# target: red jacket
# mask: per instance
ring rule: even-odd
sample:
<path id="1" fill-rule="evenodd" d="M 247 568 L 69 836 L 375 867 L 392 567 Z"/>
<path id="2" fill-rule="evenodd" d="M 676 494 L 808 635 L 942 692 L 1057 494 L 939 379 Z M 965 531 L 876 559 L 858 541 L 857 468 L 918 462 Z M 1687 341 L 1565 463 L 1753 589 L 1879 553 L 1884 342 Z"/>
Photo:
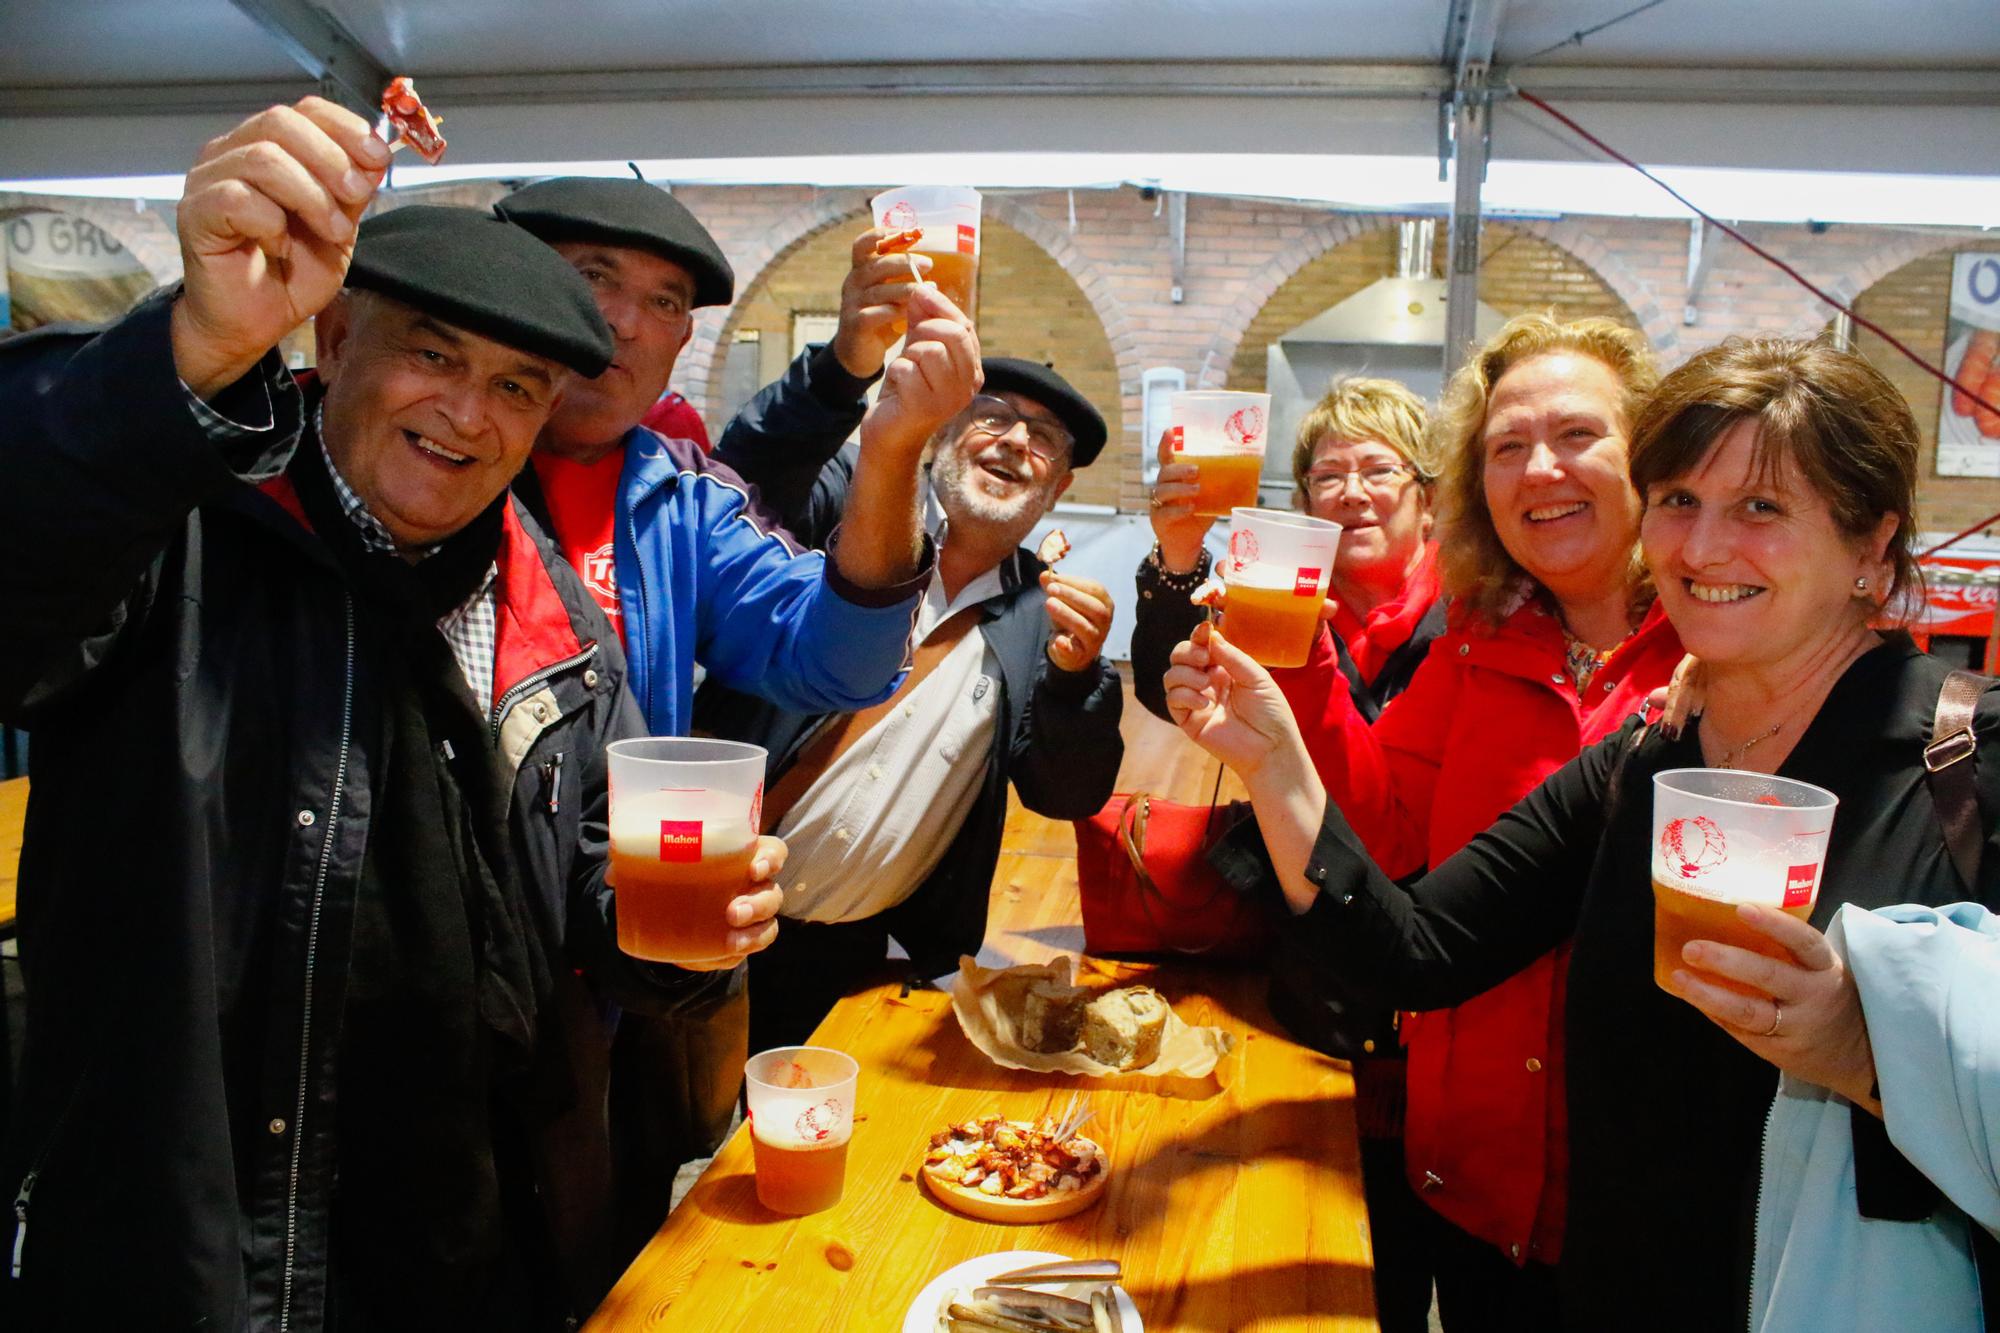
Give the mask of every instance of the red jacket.
<path id="1" fill-rule="evenodd" d="M 1643 707 L 1647 694 L 1666 683 L 1684 653 L 1658 604 L 1597 673 L 1580 701 L 1567 673 L 1561 624 L 1539 598 L 1524 604 L 1490 633 L 1456 613 L 1403 694 L 1392 701 L 1372 728 L 1361 721 L 1340 681 L 1308 668 L 1278 674 L 1326 788 L 1384 871 L 1398 877 L 1441 863 L 1567 761 Z M 1410 1059 L 1405 1160 L 1412 1185 L 1437 1212 L 1521 1262 L 1555 1263 L 1560 1254 L 1567 1175 L 1562 1047 L 1565 946 L 1465 1005 L 1410 1017 L 1402 1030 Z"/>

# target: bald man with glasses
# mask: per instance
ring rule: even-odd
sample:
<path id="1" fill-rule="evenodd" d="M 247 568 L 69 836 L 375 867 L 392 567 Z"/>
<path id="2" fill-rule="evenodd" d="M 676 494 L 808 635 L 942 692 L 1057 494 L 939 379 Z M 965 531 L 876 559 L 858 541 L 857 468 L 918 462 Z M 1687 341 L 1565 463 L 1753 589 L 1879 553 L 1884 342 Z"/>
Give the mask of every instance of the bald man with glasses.
<path id="1" fill-rule="evenodd" d="M 764 827 L 783 831 L 791 851 L 780 956 L 750 971 L 752 1049 L 803 1041 L 838 998 L 883 969 L 892 937 L 909 956 L 907 976 L 930 979 L 955 970 L 958 956 L 979 951 L 1011 782 L 1026 807 L 1056 820 L 1087 817 L 1108 800 L 1122 756 L 1120 677 L 1099 654 L 1112 619 L 1112 598 L 1099 583 L 1052 571 L 1020 544 L 1105 444 L 1106 427 L 1096 408 L 1050 368 L 1027 360 L 987 357 L 983 391 L 933 439 L 926 507 L 937 550 L 936 571 L 919 609 L 912 669 L 896 695 L 883 705 L 852 714 L 802 714 L 710 687 L 697 702 L 697 726 L 764 745 L 770 753 Z M 823 540 L 844 508 L 854 450 L 836 447 L 853 421 L 832 412 L 812 432 L 730 429 L 717 455 L 758 486 L 801 541 Z M 776 386 L 746 408 L 737 423 L 754 425 Z"/>

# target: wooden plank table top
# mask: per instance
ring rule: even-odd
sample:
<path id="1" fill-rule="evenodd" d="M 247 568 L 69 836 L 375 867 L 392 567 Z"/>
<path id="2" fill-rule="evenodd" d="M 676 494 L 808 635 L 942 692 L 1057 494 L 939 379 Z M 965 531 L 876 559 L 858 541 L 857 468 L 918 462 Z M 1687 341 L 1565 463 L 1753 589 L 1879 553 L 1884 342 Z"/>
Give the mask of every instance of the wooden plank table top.
<path id="1" fill-rule="evenodd" d="M 15 922 L 17 881 L 29 784 L 29 780 L 23 777 L 0 782 L 0 937 L 12 931 Z"/>
<path id="2" fill-rule="evenodd" d="M 1238 1035 L 1237 1046 L 1209 1078 L 1095 1080 L 1003 1070 L 963 1038 L 944 993 L 875 985 L 842 1001 L 816 1033 L 813 1042 L 852 1053 L 862 1068 L 843 1200 L 827 1212 L 798 1219 L 769 1214 L 756 1200 L 748 1131 L 738 1131 L 605 1300 L 587 1327 L 595 1333 L 617 1330 L 897 1330 L 912 1299 L 933 1277 L 963 1260 L 999 1250 L 1042 1249 L 1082 1257 L 1117 1257 L 1149 1331 L 1374 1329 L 1369 1248 L 1347 1067 L 1275 1035 L 1260 974 L 1188 965 L 1154 966 L 1085 960 L 1083 978 L 1098 985 L 1144 981 L 1162 990 L 1186 1022 L 1221 1026 Z M 1044 1225 L 1010 1226 L 967 1219 L 936 1204 L 915 1180 L 929 1133 L 989 1110 L 1025 1120 L 1063 1109 L 1073 1091 L 1086 1095 L 1096 1115 L 1086 1132 L 1105 1146 L 1113 1164 L 1106 1200 L 1073 1218 Z M 1077 949 L 1081 941 L 1072 843 L 1062 852 L 1009 851 L 997 867 L 985 958 L 1032 962 Z M 1050 846 L 1054 835 L 1009 823 L 1011 845 Z"/>

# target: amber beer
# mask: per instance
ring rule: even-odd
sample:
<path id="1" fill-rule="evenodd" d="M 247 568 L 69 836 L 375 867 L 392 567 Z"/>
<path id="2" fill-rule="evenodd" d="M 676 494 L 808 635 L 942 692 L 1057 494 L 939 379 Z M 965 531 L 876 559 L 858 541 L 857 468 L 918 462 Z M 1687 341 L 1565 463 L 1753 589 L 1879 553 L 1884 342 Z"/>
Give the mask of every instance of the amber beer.
<path id="1" fill-rule="evenodd" d="M 756 839 L 747 819 L 746 801 L 730 793 L 696 790 L 643 793 L 614 801 L 609 881 L 615 890 L 618 945 L 637 959 L 675 963 L 715 959 L 731 954 L 726 910 L 730 902 L 747 891 Z"/>
<path id="2" fill-rule="evenodd" d="M 1308 584 L 1302 592 L 1295 584 L 1279 587 L 1253 580 L 1264 570 L 1254 568 L 1226 579 L 1226 594 L 1221 629 L 1227 640 L 1267 667 L 1299 667 L 1307 661 L 1316 632 L 1323 599 L 1315 585 Z"/>
<path id="3" fill-rule="evenodd" d="M 795 1141 L 773 1142 L 754 1124 L 752 1137 L 755 1185 L 759 1202 L 772 1211 L 789 1215 L 802 1215 L 820 1212 L 837 1204 L 843 1195 L 845 1170 L 851 1134 L 841 1136 L 838 1142 L 805 1144 Z"/>
<path id="4" fill-rule="evenodd" d="M 1655 877 L 1653 881 L 1655 912 L 1654 969 L 1656 984 L 1666 990 L 1674 970 L 1688 967 L 1682 956 L 1683 947 L 1693 939 L 1710 940 L 1752 951 L 1773 959 L 1790 960 L 1790 952 L 1767 936 L 1747 926 L 1737 917 L 1737 902 L 1705 897 L 1687 891 L 1685 887 L 1666 883 Z M 1718 986 L 1741 994 L 1762 995 L 1758 990 L 1713 973 L 1701 972 L 1702 978 Z M 1810 901 L 1778 908 L 1802 921 L 1809 917 L 1813 905 Z"/>
<path id="5" fill-rule="evenodd" d="M 954 252 L 943 253 L 920 248 L 910 252 L 931 261 L 931 266 L 924 279 L 934 285 L 963 312 L 976 321 L 976 304 L 978 260 L 975 254 Z"/>
<path id="6" fill-rule="evenodd" d="M 745 1092 L 753 1149 L 755 1187 L 760 1204 L 775 1213 L 801 1216 L 833 1207 L 842 1197 L 849 1142 L 853 1131 L 858 1064 L 844 1053 L 817 1047 L 785 1047 L 753 1055 L 745 1064 Z"/>
<path id="7" fill-rule="evenodd" d="M 1193 502 L 1193 513 L 1198 516 L 1228 517 L 1233 509 L 1240 507 L 1255 507 L 1258 503 L 1263 461 L 1261 454 L 1232 453 L 1228 454 L 1181 454 L 1177 460 L 1198 465 L 1198 489 Z"/>

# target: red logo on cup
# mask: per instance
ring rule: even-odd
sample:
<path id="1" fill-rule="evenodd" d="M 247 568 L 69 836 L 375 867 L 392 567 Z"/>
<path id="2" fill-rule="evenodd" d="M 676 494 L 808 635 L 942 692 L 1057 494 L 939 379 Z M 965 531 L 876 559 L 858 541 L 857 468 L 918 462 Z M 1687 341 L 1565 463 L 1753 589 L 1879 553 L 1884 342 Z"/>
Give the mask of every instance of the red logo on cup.
<path id="1" fill-rule="evenodd" d="M 659 859 L 663 862 L 693 863 L 702 860 L 702 820 L 661 820 L 660 825 L 660 840 Z"/>
<path id="2" fill-rule="evenodd" d="M 753 833 L 761 831 L 761 809 L 764 796 L 764 784 L 760 781 L 753 796 L 750 809 L 749 823 Z"/>
<path id="3" fill-rule="evenodd" d="M 1232 531 L 1229 541 L 1228 552 L 1232 568 L 1241 569 L 1255 563 L 1259 555 L 1259 545 L 1255 536 L 1247 528 Z"/>
<path id="4" fill-rule="evenodd" d="M 1660 849 L 1667 861 L 1685 878 L 1693 878 L 1720 865 L 1727 859 L 1726 840 L 1722 831 L 1714 821 L 1704 816 L 1671 820 L 1662 831 Z"/>
<path id="5" fill-rule="evenodd" d="M 1802 865 L 1788 867 L 1783 906 L 1788 907 L 1807 905 L 1813 901 L 1814 886 L 1818 870 L 1817 865 Z"/>
<path id="6" fill-rule="evenodd" d="M 1301 567 L 1296 570 L 1294 593 L 1298 596 L 1313 596 L 1318 594 L 1318 569 Z"/>
<path id="7" fill-rule="evenodd" d="M 1248 447 L 1261 438 L 1265 429 L 1264 413 L 1261 408 L 1250 406 L 1241 409 L 1229 416 L 1224 423 L 1224 430 L 1229 439 L 1240 446 Z"/>
<path id="8" fill-rule="evenodd" d="M 1177 453 L 1184 450 L 1184 428 L 1177 425 L 1169 428 L 1169 442 L 1171 451 Z"/>
<path id="9" fill-rule="evenodd" d="M 795 1129 L 800 1139 L 809 1142 L 825 1141 L 832 1134 L 839 1123 L 842 1113 L 842 1104 L 838 1099 L 830 1098 L 800 1112 L 795 1122 Z"/>
<path id="10" fill-rule="evenodd" d="M 962 254 L 970 255 L 975 253 L 976 239 L 976 230 L 972 225 L 962 223 L 957 225 L 956 234 L 958 251 Z"/>
<path id="11" fill-rule="evenodd" d="M 913 206 L 907 201 L 897 201 L 885 213 L 882 220 L 883 226 L 902 231 L 906 231 L 915 228 L 918 222 L 918 216 Z"/>

